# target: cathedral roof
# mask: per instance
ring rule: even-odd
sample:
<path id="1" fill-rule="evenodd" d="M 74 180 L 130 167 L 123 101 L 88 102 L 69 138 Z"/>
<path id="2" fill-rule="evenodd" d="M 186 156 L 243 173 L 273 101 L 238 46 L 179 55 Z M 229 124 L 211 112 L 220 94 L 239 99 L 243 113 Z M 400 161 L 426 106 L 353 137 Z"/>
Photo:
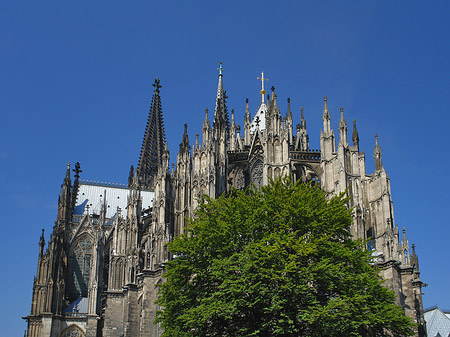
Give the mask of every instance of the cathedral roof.
<path id="1" fill-rule="evenodd" d="M 252 135 L 255 131 L 258 123 L 260 131 L 266 130 L 265 129 L 265 124 L 267 112 L 267 107 L 265 103 L 261 102 L 255 115 L 252 121 L 251 127 L 251 131 Z"/>
<path id="2" fill-rule="evenodd" d="M 450 335 L 450 318 L 443 312 L 439 308 L 435 307 L 434 309 L 428 310 L 424 313 L 424 318 L 427 324 L 427 335 L 431 337 L 439 336 L 446 337 Z"/>
<path id="3" fill-rule="evenodd" d="M 103 206 L 106 206 L 106 218 L 113 218 L 117 212 L 117 206 L 121 209 L 122 214 L 125 216 L 127 212 L 127 202 L 130 192 L 130 188 L 100 184 L 84 183 L 80 183 L 80 184 L 74 209 L 74 216 L 80 216 L 89 211 L 89 214 L 100 214 Z M 143 209 L 147 209 L 152 206 L 154 195 L 154 191 L 141 190 L 142 206 Z"/>

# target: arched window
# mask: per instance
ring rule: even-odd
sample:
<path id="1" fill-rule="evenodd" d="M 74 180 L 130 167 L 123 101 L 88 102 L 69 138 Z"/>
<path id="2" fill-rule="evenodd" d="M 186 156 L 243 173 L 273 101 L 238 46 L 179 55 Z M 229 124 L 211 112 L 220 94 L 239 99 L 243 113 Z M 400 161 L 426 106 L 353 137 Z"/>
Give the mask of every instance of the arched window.
<path id="1" fill-rule="evenodd" d="M 61 337 L 85 337 L 85 333 L 79 327 L 75 325 L 71 325 L 61 333 Z"/>
<path id="2" fill-rule="evenodd" d="M 92 247 L 92 243 L 89 237 L 86 235 L 74 242 L 70 250 L 69 265 L 69 296 L 72 301 L 80 297 L 87 297 L 88 291 L 90 267 L 91 267 Z"/>

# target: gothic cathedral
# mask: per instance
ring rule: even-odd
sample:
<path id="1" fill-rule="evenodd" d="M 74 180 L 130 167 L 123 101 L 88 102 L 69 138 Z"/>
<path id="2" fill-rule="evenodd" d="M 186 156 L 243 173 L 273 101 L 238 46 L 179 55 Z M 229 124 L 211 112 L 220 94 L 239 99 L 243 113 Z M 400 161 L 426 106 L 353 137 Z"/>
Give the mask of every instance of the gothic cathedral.
<path id="1" fill-rule="evenodd" d="M 294 127 L 289 98 L 285 116 L 281 113 L 273 86 L 270 95 L 266 96 L 264 72 L 261 77 L 261 101 L 252 119 L 247 99 L 243 128 L 236 124 L 234 111 L 229 115 L 223 83 L 223 68 L 220 64 L 216 100 L 212 123 L 206 108 L 201 137 L 197 134 L 194 143 L 190 144 L 186 125 L 175 164 L 170 165 L 162 115 L 159 78 L 155 79 L 153 96 L 137 169 L 131 167 L 127 185 L 111 184 L 80 180 L 81 166 L 76 162 L 72 181 L 71 167 L 69 163 L 59 196 L 57 217 L 47 245 L 43 233 L 39 241 L 37 272 L 33 285 L 31 313 L 25 318 L 28 322 L 27 337 L 120 337 L 161 336 L 161 328 L 153 322 L 158 308 L 155 303 L 158 285 L 163 281 L 164 263 L 172 257 L 164 244 L 183 232 L 188 218 L 193 214 L 200 196 L 205 194 L 214 198 L 229 191 L 231 187 L 242 189 L 252 183 L 257 187 L 267 183 L 269 178 L 290 174 L 294 180 L 315 181 L 330 195 L 346 192 L 350 195 L 349 207 L 353 208 L 354 221 L 351 230 L 354 237 L 369 240 L 368 245 L 386 283 L 396 293 L 397 303 L 417 324 L 417 336 L 424 336 L 424 324 L 420 274 L 417 255 L 408 242 L 404 229 L 400 232 L 394 220 L 390 183 L 382 162 L 382 152 L 376 135 L 374 148 L 375 172 L 366 173 L 365 154 L 359 150 L 359 135 L 353 120 L 352 146 L 347 139 L 347 124 L 341 107 L 337 141 L 330 123 L 330 114 L 325 96 L 322 119 L 323 127 L 320 138 L 320 150 L 311 149 L 304 114 L 301 108 L 301 122 Z"/>

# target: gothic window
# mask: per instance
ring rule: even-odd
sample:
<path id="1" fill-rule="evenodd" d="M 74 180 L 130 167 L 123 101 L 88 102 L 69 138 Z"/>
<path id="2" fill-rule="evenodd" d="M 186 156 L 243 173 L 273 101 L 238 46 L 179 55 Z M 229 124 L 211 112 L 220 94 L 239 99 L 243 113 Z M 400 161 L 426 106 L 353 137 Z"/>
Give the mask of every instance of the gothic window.
<path id="1" fill-rule="evenodd" d="M 261 160 L 259 160 L 253 165 L 252 169 L 252 173 L 251 175 L 253 184 L 254 184 L 257 189 L 261 189 L 260 188 L 263 184 L 263 164 Z"/>
<path id="2" fill-rule="evenodd" d="M 73 325 L 71 326 L 62 332 L 61 337 L 83 337 L 85 336 L 84 332 L 77 326 Z"/>
<path id="3" fill-rule="evenodd" d="M 69 278 L 69 297 L 73 300 L 80 297 L 87 297 L 88 291 L 90 267 L 91 267 L 92 248 L 92 244 L 88 236 L 86 235 L 74 243 L 71 248 L 69 269 L 70 267 Z"/>
<path id="4" fill-rule="evenodd" d="M 242 168 L 239 168 L 236 173 L 236 181 L 235 186 L 237 189 L 241 189 L 241 190 L 245 188 L 245 177 Z"/>

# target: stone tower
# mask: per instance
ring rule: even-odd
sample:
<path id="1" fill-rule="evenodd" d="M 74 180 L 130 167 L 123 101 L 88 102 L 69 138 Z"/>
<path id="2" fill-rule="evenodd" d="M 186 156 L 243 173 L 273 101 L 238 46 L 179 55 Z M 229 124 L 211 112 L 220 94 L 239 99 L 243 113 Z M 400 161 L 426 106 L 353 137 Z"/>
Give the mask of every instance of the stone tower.
<path id="1" fill-rule="evenodd" d="M 165 244 L 184 232 L 187 220 L 193 213 L 202 194 L 214 198 L 230 191 L 231 187 L 243 189 L 251 183 L 258 187 L 267 183 L 268 179 L 290 174 L 294 180 L 313 181 L 331 196 L 345 192 L 349 194 L 354 219 L 351 232 L 355 239 L 369 240 L 368 245 L 386 283 L 396 293 L 397 303 L 418 325 L 417 336 L 424 336 L 424 325 L 420 274 L 417 254 L 410 246 L 404 228 L 400 233 L 395 221 L 389 179 L 381 160 L 382 152 L 376 135 L 374 149 L 375 169 L 373 173 L 366 173 L 365 152 L 360 152 L 358 131 L 353 120 L 352 146 L 347 139 L 348 130 L 343 108 L 339 109 L 338 140 L 331 126 L 331 116 L 325 96 L 322 115 L 323 127 L 320 137 L 320 149 L 311 149 L 303 108 L 300 109 L 300 123 L 294 127 L 290 99 L 288 98 L 286 112 L 282 114 L 274 87 L 266 97 L 264 72 L 259 78 L 261 82 L 260 101 L 252 119 L 248 99 L 245 105 L 243 129 L 236 121 L 236 113 L 231 109 L 231 120 L 228 112 L 222 64 L 220 63 L 214 113 L 211 117 L 207 108 L 201 129 L 191 146 L 186 124 L 175 162 L 170 165 L 162 115 L 159 78 L 155 79 L 153 96 L 137 169 L 131 167 L 127 185 L 80 181 L 80 164 L 75 164 L 73 185 L 69 163 L 61 189 L 56 222 L 47 246 L 43 232 L 39 242 L 37 275 L 34 280 L 31 313 L 25 318 L 28 322 L 27 337 L 107 336 L 116 337 L 160 336 L 161 332 L 159 325 L 153 324 L 158 308 L 155 303 L 158 285 L 163 281 L 164 262 L 172 258 Z"/>

